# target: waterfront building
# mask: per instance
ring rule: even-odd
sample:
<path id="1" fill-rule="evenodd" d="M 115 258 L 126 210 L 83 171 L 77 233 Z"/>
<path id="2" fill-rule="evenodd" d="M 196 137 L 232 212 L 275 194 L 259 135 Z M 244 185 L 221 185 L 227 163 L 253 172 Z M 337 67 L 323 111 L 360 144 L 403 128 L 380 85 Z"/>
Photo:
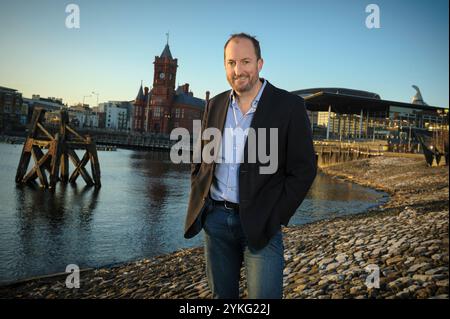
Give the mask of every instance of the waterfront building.
<path id="1" fill-rule="evenodd" d="M 84 128 L 99 128 L 99 115 L 97 111 L 92 108 L 87 104 L 82 104 L 80 103 L 75 105 L 68 108 L 67 109 L 69 117 L 69 123 L 75 128 L 81 129 Z M 55 112 L 55 116 L 59 116 L 59 112 Z"/>
<path id="2" fill-rule="evenodd" d="M 386 100 L 382 99 L 378 93 L 342 88 L 318 88 L 297 90 L 291 93 L 304 97 L 315 139 L 330 139 L 343 141 L 354 140 L 384 140 L 395 143 L 418 143 L 414 139 L 414 130 L 429 131 L 444 129 L 448 129 L 448 108 L 431 106 L 424 102 L 418 87 L 413 86 L 417 92 L 410 103 Z"/>
<path id="3" fill-rule="evenodd" d="M 29 112 L 30 116 L 32 114 L 35 107 L 40 107 L 46 110 L 47 111 L 57 111 L 64 107 L 63 101 L 62 98 L 57 98 L 53 97 L 43 98 L 36 94 L 33 94 L 31 99 L 27 98 L 23 99 L 25 104 L 26 103 L 29 107 Z"/>
<path id="4" fill-rule="evenodd" d="M 175 90 L 175 83 L 178 64 L 178 60 L 172 57 L 168 42 L 160 56 L 155 56 L 154 65 L 153 86 L 151 90 L 147 87 L 143 88 L 141 84 L 136 98 L 134 102 L 133 130 L 139 132 L 151 132 L 156 133 L 169 134 L 172 129 L 178 127 L 182 127 L 187 129 L 192 133 L 193 120 L 201 120 L 205 104 L 205 100 L 194 97 L 193 92 L 189 90 L 189 83 L 179 86 Z M 209 92 L 206 92 L 206 100 L 209 100 Z"/>
<path id="5" fill-rule="evenodd" d="M 28 108 L 23 103 L 22 93 L 18 92 L 18 90 L 10 88 L 0 86 L 0 132 L 10 131 L 14 131 L 23 130 L 26 123 L 28 112 Z"/>
<path id="6" fill-rule="evenodd" d="M 100 103 L 97 110 L 105 115 L 100 118 L 105 121 L 100 126 L 108 129 L 124 131 L 129 131 L 131 128 L 131 121 L 133 109 L 132 103 L 128 101 L 107 101 L 109 102 Z"/>

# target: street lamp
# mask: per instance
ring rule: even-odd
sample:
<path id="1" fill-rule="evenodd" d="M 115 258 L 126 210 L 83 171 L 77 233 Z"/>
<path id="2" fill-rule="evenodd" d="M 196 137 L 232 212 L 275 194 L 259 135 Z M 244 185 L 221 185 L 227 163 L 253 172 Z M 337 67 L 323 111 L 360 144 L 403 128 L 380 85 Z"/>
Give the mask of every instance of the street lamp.
<path id="1" fill-rule="evenodd" d="M 97 99 L 97 105 L 98 107 L 98 103 L 99 93 L 97 93 L 93 91 L 92 90 L 92 94 L 96 95 Z"/>

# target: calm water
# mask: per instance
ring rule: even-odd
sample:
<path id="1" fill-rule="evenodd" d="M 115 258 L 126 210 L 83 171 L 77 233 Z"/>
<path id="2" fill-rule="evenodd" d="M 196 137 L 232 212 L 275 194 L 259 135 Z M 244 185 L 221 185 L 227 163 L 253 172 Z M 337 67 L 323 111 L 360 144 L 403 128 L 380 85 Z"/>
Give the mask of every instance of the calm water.
<path id="1" fill-rule="evenodd" d="M 14 178 L 22 149 L 21 145 L 0 144 L 0 284 L 33 276 L 65 271 L 66 264 L 78 264 L 80 268 L 104 266 L 172 252 L 178 249 L 202 245 L 202 233 L 190 240 L 183 239 L 183 228 L 190 186 L 188 165 L 176 165 L 171 163 L 167 153 L 120 150 L 113 152 L 99 152 L 103 185 L 99 191 L 86 187 L 80 176 L 76 186 L 59 184 L 54 193 L 26 186 L 17 187 Z M 326 218 L 358 213 L 387 200 L 386 194 L 356 185 L 335 180 L 319 173 L 307 197 L 291 221 L 292 224 L 302 224 Z"/>

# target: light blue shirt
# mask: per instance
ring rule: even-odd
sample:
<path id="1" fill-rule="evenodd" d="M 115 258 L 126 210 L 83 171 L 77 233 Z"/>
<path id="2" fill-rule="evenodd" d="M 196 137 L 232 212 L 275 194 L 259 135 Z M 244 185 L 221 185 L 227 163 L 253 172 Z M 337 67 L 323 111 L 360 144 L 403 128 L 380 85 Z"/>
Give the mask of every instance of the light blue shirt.
<path id="1" fill-rule="evenodd" d="M 230 94 L 230 102 L 228 107 L 224 130 L 222 133 L 222 139 L 218 156 L 218 160 L 216 163 L 213 181 L 210 190 L 211 197 L 215 200 L 222 201 L 226 200 L 235 203 L 239 203 L 239 169 L 241 160 L 243 156 L 248 130 L 250 126 L 259 101 L 266 84 L 266 80 L 263 80 L 263 83 L 258 93 L 252 102 L 251 107 L 246 114 L 242 114 L 235 97 L 233 89 Z"/>

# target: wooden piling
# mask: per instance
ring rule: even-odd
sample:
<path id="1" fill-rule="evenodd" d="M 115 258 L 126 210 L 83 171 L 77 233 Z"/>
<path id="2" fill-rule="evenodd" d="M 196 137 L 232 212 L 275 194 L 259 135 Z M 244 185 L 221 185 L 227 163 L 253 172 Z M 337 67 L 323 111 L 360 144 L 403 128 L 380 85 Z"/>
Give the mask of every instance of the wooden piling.
<path id="1" fill-rule="evenodd" d="M 17 169 L 16 178 L 16 183 L 33 183 L 38 178 L 41 187 L 54 189 L 58 181 L 75 183 L 80 174 L 88 186 L 100 187 L 100 169 L 95 142 L 89 137 L 83 137 L 70 127 L 68 114 L 65 110 L 61 110 L 59 132 L 53 135 L 44 127 L 45 110 L 41 108 L 35 108 L 33 115 L 29 133 L 24 145 Z M 86 151 L 81 161 L 75 151 L 78 148 Z M 69 179 L 69 159 L 71 160 L 75 168 Z M 91 170 L 93 177 L 88 173 L 85 167 L 90 160 L 91 162 Z M 27 170 L 32 157 L 34 161 L 34 165 L 27 174 Z M 48 149 L 46 153 L 41 149 Z"/>

